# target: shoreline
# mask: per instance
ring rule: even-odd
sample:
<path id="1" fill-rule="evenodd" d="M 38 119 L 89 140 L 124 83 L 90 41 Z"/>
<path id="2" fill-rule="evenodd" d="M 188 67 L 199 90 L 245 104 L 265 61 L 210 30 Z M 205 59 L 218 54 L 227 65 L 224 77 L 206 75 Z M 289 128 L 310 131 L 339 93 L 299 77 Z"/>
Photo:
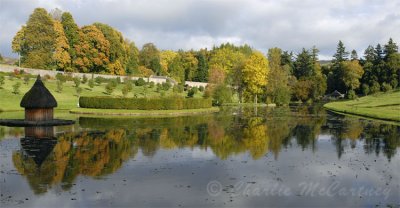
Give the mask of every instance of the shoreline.
<path id="1" fill-rule="evenodd" d="M 109 116 L 136 116 L 144 117 L 167 116 L 178 116 L 193 115 L 207 113 L 212 113 L 219 112 L 220 109 L 217 107 L 211 107 L 213 108 L 195 109 L 173 110 L 137 110 L 115 109 L 103 109 L 81 108 L 77 108 L 69 110 L 69 113 L 74 114 L 90 115 Z"/>

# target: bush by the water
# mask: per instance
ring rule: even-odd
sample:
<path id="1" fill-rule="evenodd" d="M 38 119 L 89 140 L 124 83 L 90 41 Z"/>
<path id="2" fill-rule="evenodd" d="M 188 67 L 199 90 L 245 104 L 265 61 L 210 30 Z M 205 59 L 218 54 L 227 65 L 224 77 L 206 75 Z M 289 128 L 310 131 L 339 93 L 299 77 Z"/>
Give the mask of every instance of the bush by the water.
<path id="1" fill-rule="evenodd" d="M 176 96 L 170 96 L 172 97 L 152 98 L 124 98 L 102 97 L 80 97 L 79 102 L 79 106 L 83 108 L 111 109 L 120 109 L 143 110 L 172 110 L 191 109 L 208 108 L 212 107 L 212 99 L 196 98 L 187 98 Z"/>

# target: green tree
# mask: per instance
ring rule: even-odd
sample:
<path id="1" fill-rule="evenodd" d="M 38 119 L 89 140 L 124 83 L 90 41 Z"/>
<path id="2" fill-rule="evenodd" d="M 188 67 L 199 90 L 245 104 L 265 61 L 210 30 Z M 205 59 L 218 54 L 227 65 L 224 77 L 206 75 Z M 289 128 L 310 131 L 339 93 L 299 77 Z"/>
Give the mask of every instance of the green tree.
<path id="1" fill-rule="evenodd" d="M 212 96 L 214 105 L 223 105 L 221 104 L 232 102 L 232 94 L 231 89 L 224 84 L 219 84 L 213 89 L 212 94 Z"/>
<path id="2" fill-rule="evenodd" d="M 345 47 L 342 41 L 339 41 L 336 52 L 333 56 L 332 64 L 331 69 L 332 67 L 332 73 L 329 74 L 328 81 L 328 91 L 331 92 L 335 90 L 337 90 L 343 93 L 343 92 L 347 91 L 346 85 L 343 81 L 343 76 L 344 76 L 343 72 L 345 71 L 343 68 L 343 62 L 348 60 L 348 57 L 349 53 L 347 52 Z"/>
<path id="3" fill-rule="evenodd" d="M 152 70 L 155 74 L 160 75 L 161 71 L 160 58 L 160 53 L 156 46 L 152 43 L 145 43 L 139 53 L 139 58 L 140 64 Z"/>
<path id="4" fill-rule="evenodd" d="M 71 61 L 70 66 L 73 67 L 73 61 L 77 58 L 77 54 L 75 46 L 79 44 L 80 44 L 80 30 L 78 26 L 75 22 L 72 16 L 69 12 L 64 12 L 61 17 L 61 23 L 63 27 L 65 36 L 66 36 L 69 47 L 68 51 L 71 58 Z M 67 71 L 74 71 L 73 68 L 68 68 Z"/>
<path id="5" fill-rule="evenodd" d="M 243 80 L 245 84 L 247 90 L 253 95 L 254 95 L 254 102 L 257 103 L 257 96 L 262 93 L 263 89 L 267 84 L 267 79 L 269 71 L 269 66 L 268 61 L 265 57 L 261 52 L 256 51 L 252 53 L 252 54 L 247 60 L 243 69 Z"/>
<path id="6" fill-rule="evenodd" d="M 351 56 L 349 57 L 351 57 L 351 61 L 358 60 L 358 56 L 357 51 L 353 49 L 351 52 Z"/>
<path id="7" fill-rule="evenodd" d="M 54 63 L 52 55 L 55 49 L 54 43 L 56 38 L 56 33 L 54 29 L 54 23 L 52 19 L 45 9 L 41 8 L 36 8 L 30 16 L 26 24 L 26 26 L 21 28 L 17 33 L 13 40 L 13 51 L 18 53 L 22 56 L 21 61 L 22 66 L 26 67 L 44 69 L 52 69 Z"/>
<path id="8" fill-rule="evenodd" d="M 198 63 L 197 69 L 195 73 L 194 81 L 201 82 L 207 82 L 208 80 L 208 71 L 209 69 L 206 55 L 206 51 L 202 50 L 203 51 L 198 52 L 196 56 Z"/>
<path id="9" fill-rule="evenodd" d="M 282 58 L 281 56 L 282 50 L 278 48 L 272 48 L 268 50 L 268 56 L 270 71 L 268 78 L 268 84 L 266 87 L 266 93 L 268 97 L 267 101 L 269 100 L 273 103 L 275 103 L 279 105 L 288 104 L 290 100 L 290 88 L 288 85 L 288 80 L 289 76 L 287 71 L 285 71 L 281 62 Z"/>
<path id="10" fill-rule="evenodd" d="M 128 41 L 130 40 L 125 40 L 125 46 L 127 49 L 127 57 L 126 70 L 126 74 L 131 74 L 138 73 L 139 61 L 139 51 L 134 42 Z"/>

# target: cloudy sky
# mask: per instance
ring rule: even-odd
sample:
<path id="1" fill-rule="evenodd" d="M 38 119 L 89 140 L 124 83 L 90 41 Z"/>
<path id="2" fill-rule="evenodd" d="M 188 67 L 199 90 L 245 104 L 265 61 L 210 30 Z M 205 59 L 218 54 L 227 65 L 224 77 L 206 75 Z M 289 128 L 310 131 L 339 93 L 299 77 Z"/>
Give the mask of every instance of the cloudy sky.
<path id="1" fill-rule="evenodd" d="M 76 0 L 0 0 L 0 53 L 6 56 L 17 56 L 11 52 L 11 42 L 14 35 L 27 20 L 29 16 L 36 7 L 42 7 L 50 11 L 55 8 L 71 12 L 79 26 L 87 25 L 96 22 L 106 23 L 120 30 L 125 36 L 136 43 L 139 48 L 146 42 L 153 42 L 161 49 L 189 49 L 210 48 L 214 45 L 226 42 L 237 44 L 242 44 L 246 43 L 265 53 L 270 47 L 276 47 L 297 52 L 303 48 L 311 48 L 314 44 L 320 50 L 320 59 L 330 59 L 335 50 L 338 40 L 342 40 L 348 50 L 355 49 L 361 54 L 368 45 L 385 44 L 391 36 L 396 43 L 400 43 L 400 1 L 395 0 L 241 0 Z"/>

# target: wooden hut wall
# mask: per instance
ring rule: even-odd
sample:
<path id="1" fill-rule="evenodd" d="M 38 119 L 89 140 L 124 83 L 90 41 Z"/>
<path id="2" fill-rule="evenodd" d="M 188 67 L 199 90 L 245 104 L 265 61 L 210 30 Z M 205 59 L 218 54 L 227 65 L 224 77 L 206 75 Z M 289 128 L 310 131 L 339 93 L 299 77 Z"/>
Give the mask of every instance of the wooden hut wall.
<path id="1" fill-rule="evenodd" d="M 25 120 L 30 121 L 39 121 L 52 120 L 53 118 L 53 108 L 44 108 L 40 109 L 25 109 Z"/>

